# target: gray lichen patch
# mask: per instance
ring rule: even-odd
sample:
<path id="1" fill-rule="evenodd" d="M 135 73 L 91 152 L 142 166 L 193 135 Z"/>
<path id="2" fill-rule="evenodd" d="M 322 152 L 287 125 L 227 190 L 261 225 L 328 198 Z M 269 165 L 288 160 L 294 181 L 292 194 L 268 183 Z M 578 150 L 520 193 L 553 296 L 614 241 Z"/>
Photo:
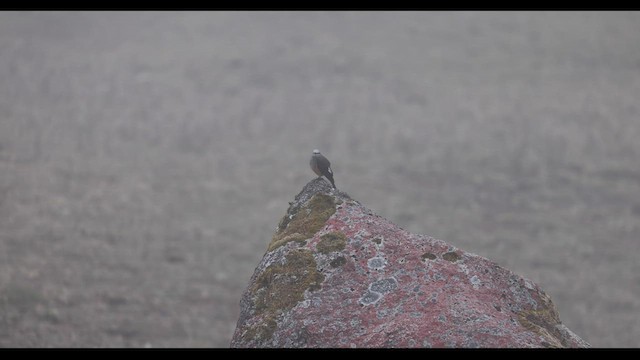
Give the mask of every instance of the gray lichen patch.
<path id="1" fill-rule="evenodd" d="M 375 292 L 382 293 L 386 293 L 396 289 L 398 284 L 396 279 L 394 278 L 385 278 L 387 279 L 382 279 L 375 282 L 370 285 L 370 290 Z"/>
<path id="2" fill-rule="evenodd" d="M 481 281 L 477 275 L 475 275 L 470 278 L 471 285 L 472 283 L 473 288 L 477 290 L 481 284 Z"/>
<path id="3" fill-rule="evenodd" d="M 386 263 L 385 259 L 381 257 L 375 257 L 370 259 L 369 259 L 367 264 L 370 269 L 379 270 L 384 268 Z"/>
<path id="4" fill-rule="evenodd" d="M 370 305 L 375 303 L 383 296 L 379 293 L 370 291 L 367 291 L 359 300 L 362 305 Z"/>

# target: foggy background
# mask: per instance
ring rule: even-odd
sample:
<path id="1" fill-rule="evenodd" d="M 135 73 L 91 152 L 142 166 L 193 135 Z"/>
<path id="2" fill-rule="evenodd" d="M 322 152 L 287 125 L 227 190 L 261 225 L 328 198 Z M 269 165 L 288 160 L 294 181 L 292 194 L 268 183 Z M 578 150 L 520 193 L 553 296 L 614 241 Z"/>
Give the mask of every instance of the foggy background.
<path id="1" fill-rule="evenodd" d="M 4 12 L 0 14 L 0 347 L 227 347 L 238 318 L 240 297 L 292 198 L 315 176 L 307 164 L 314 147 L 331 159 L 337 187 L 377 213 L 412 232 L 430 235 L 492 260 L 539 284 L 552 298 L 565 325 L 596 347 L 640 347 L 640 13 L 622 12 L 94 12 Z"/>

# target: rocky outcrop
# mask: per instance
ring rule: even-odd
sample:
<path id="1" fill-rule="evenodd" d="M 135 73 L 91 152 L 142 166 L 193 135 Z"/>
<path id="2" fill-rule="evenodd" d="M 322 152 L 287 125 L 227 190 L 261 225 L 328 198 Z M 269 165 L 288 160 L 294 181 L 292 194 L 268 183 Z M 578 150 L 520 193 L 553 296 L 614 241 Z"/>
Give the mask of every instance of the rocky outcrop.
<path id="1" fill-rule="evenodd" d="M 425 235 L 412 234 L 370 211 L 344 193 L 333 189 L 322 178 L 309 182 L 291 204 L 277 229 L 241 300 L 241 313 L 231 343 L 232 347 L 583 347 L 590 346 L 563 325 L 552 301 L 537 285 L 486 259 Z"/>

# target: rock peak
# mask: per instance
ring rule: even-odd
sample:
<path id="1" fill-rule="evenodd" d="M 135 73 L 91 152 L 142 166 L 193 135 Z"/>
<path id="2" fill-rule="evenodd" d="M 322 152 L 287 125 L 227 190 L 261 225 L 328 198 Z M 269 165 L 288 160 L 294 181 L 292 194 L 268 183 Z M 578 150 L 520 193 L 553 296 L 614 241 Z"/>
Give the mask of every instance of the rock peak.
<path id="1" fill-rule="evenodd" d="M 314 195 L 319 193 L 334 197 L 338 200 L 346 201 L 348 200 L 352 200 L 348 194 L 337 189 L 332 188 L 328 182 L 322 178 L 315 178 L 306 184 L 303 188 L 295 197 L 293 202 L 290 202 L 290 205 L 296 209 L 302 204 L 306 203 Z M 290 206 L 289 210 L 293 210 Z"/>
<path id="2" fill-rule="evenodd" d="M 586 347 L 590 346 L 563 325 L 552 301 L 537 285 L 486 259 L 425 235 L 412 234 L 369 210 L 343 192 L 331 188 L 330 184 L 322 179 L 315 179 L 307 183 L 291 204 L 280 222 L 263 258 L 255 271 L 241 300 L 241 313 L 231 343 L 231 347 Z"/>

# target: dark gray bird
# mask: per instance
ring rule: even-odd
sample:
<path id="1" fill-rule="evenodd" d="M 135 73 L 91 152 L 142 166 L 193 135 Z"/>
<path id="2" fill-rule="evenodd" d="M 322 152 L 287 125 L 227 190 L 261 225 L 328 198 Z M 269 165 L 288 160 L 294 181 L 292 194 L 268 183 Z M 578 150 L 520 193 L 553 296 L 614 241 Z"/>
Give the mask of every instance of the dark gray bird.
<path id="1" fill-rule="evenodd" d="M 331 183 L 334 189 L 336 189 L 333 177 L 333 173 L 331 169 L 329 160 L 321 154 L 318 149 L 314 149 L 313 154 L 310 161 L 310 166 L 313 171 L 320 177 L 325 176 Z"/>

